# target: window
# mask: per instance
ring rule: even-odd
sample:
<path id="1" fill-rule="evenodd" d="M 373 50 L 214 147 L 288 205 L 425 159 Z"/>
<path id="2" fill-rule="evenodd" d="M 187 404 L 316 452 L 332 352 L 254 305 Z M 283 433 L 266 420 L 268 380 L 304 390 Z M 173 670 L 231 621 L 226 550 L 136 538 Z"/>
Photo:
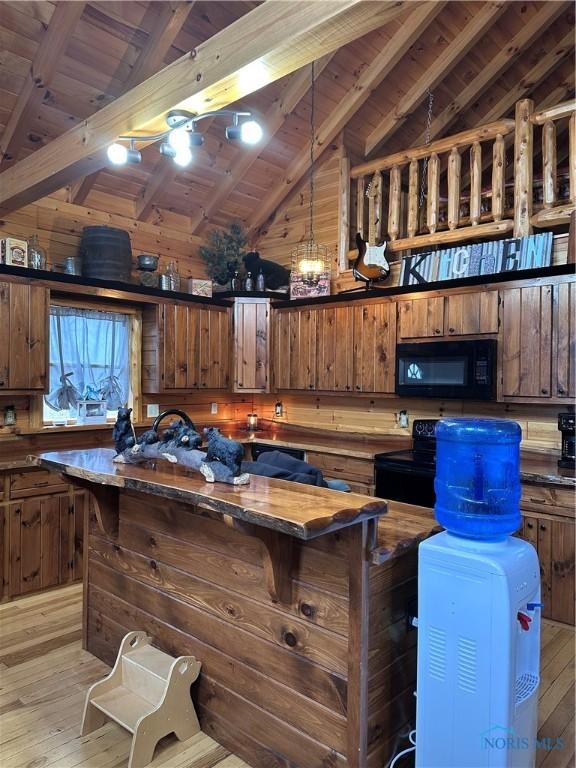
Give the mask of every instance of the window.
<path id="1" fill-rule="evenodd" d="M 128 404 L 132 397 L 130 360 L 132 315 L 126 313 L 53 305 L 50 308 L 49 393 L 44 397 L 43 417 L 45 422 L 58 423 L 91 422 L 115 418 L 118 407 Z"/>

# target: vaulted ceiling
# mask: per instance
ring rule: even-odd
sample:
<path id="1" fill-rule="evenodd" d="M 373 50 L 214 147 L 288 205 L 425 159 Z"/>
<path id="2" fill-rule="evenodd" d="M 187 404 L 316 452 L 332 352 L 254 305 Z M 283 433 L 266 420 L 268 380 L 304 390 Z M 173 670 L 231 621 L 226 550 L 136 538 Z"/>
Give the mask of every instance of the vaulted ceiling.
<path id="1" fill-rule="evenodd" d="M 571 2 L 443 2 L 409 3 L 401 15 L 317 62 L 316 111 L 317 155 L 344 130 L 357 158 L 378 156 L 424 143 L 431 92 L 432 96 L 432 139 L 509 115 L 518 99 L 531 95 L 543 107 L 574 96 L 574 11 Z M 256 2 L 21 2 L 0 3 L 0 146 L 3 156 L 0 172 L 14 165 L 256 7 Z M 307 170 L 311 99 L 309 66 L 253 93 L 237 106 L 256 112 L 266 129 L 265 141 L 254 151 L 224 140 L 224 122 L 214 119 L 206 130 L 206 141 L 187 170 L 179 170 L 152 145 L 143 150 L 143 164 L 103 169 L 68 185 L 68 201 L 95 208 L 109 209 L 112 197 L 135 218 L 161 222 L 169 212 L 186 230 L 202 234 L 208 227 L 239 220 L 254 228 L 264 223 Z"/>

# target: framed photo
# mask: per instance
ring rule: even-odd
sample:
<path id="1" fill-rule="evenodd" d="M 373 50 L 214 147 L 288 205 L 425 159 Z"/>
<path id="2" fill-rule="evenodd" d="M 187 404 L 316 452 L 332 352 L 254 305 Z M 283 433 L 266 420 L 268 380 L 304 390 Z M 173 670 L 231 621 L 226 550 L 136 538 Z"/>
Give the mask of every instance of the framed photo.
<path id="1" fill-rule="evenodd" d="M 106 423 L 107 417 L 107 405 L 106 401 L 79 400 L 78 403 L 78 409 L 77 424 L 99 424 Z"/>

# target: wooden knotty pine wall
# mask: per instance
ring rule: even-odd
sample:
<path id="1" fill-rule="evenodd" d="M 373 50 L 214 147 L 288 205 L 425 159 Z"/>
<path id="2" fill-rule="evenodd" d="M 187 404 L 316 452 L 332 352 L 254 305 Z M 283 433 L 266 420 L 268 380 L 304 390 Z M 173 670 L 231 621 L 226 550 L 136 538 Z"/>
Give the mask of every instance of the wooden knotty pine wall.
<path id="1" fill-rule="evenodd" d="M 133 202 L 95 190 L 90 197 L 98 205 L 98 209 L 71 204 L 66 201 L 67 190 L 61 190 L 53 195 L 6 215 L 0 222 L 0 237 L 11 236 L 27 240 L 32 234 L 37 234 L 41 245 L 46 249 L 49 264 L 61 265 L 67 256 L 77 256 L 83 227 L 93 225 L 106 225 L 123 229 L 130 233 L 134 266 L 136 254 L 146 253 L 160 256 L 159 272 L 163 270 L 170 261 L 175 261 L 181 277 L 207 278 L 205 265 L 199 254 L 200 238 L 188 235 L 189 222 L 186 217 L 166 211 L 155 211 L 151 221 L 140 221 L 133 219 Z M 133 269 L 133 281 L 138 283 L 138 273 Z"/>
<path id="2" fill-rule="evenodd" d="M 470 416 L 509 418 L 517 421 L 523 430 L 523 449 L 545 452 L 560 451 L 560 434 L 557 428 L 557 414 L 563 407 L 555 406 L 409 399 L 353 397 L 277 394 L 251 396 L 231 393 L 201 392 L 188 394 L 158 395 L 143 395 L 143 424 L 149 424 L 154 420 L 145 416 L 147 403 L 158 403 L 160 411 L 170 408 L 180 408 L 189 414 L 197 426 L 214 425 L 245 421 L 247 413 L 256 412 L 261 419 L 296 428 L 301 427 L 321 429 L 342 433 L 343 444 L 348 433 L 373 437 L 384 436 L 410 437 L 413 419 Z M 94 447 L 112 444 L 110 431 L 102 430 L 52 433 L 48 431 L 34 435 L 19 435 L 17 431 L 30 429 L 30 397 L 0 396 L 0 420 L 6 405 L 15 405 L 17 414 L 17 426 L 9 428 L 0 426 L 0 460 L 6 460 L 38 450 L 47 450 L 68 447 Z M 401 428 L 398 424 L 399 410 L 406 410 L 409 417 L 409 428 Z M 274 418 L 274 405 L 279 400 L 283 403 L 284 413 L 282 418 Z M 211 403 L 217 403 L 219 413 L 211 414 Z"/>

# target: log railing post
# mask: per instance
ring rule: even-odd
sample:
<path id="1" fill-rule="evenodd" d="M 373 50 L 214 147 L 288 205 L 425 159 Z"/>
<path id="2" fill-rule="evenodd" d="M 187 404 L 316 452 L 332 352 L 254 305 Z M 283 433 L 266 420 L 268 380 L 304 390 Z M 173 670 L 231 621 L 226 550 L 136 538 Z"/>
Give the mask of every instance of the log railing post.
<path id="1" fill-rule="evenodd" d="M 365 238 L 364 226 L 365 200 L 365 180 L 363 176 L 357 177 L 356 196 L 356 231 L 360 234 L 362 238 Z"/>
<path id="2" fill-rule="evenodd" d="M 553 121 L 549 120 L 544 123 L 542 134 L 542 151 L 543 173 L 543 202 L 544 208 L 552 208 L 556 200 L 557 163 L 556 148 L 556 126 Z"/>
<path id="3" fill-rule="evenodd" d="M 516 104 L 515 119 L 515 156 L 514 179 L 514 236 L 519 237 L 530 235 L 532 229 L 531 220 L 533 204 L 533 130 L 532 115 L 534 111 L 534 102 L 529 99 L 523 99 Z"/>
<path id="4" fill-rule="evenodd" d="M 408 213 L 407 220 L 407 231 L 408 237 L 415 237 L 419 227 L 418 217 L 419 215 L 419 189 L 418 191 L 419 175 L 418 160 L 414 159 L 410 162 L 409 169 Z"/>
<path id="5" fill-rule="evenodd" d="M 470 223 L 474 226 L 478 225 L 480 221 L 481 209 L 481 194 L 482 172 L 482 152 L 480 143 L 476 140 L 472 145 L 470 152 Z"/>
<path id="6" fill-rule="evenodd" d="M 339 191 L 338 202 L 339 210 L 338 214 L 339 218 L 338 262 L 338 267 L 340 271 L 346 270 L 348 265 L 348 251 L 350 247 L 350 187 L 351 183 L 350 176 L 350 159 L 345 153 L 344 147 L 339 162 Z"/>
<path id="7" fill-rule="evenodd" d="M 495 139 L 493 144 L 492 173 L 492 217 L 495 222 L 502 221 L 503 215 L 505 188 L 505 141 L 502 135 L 498 134 Z"/>
<path id="8" fill-rule="evenodd" d="M 569 123 L 569 178 L 570 200 L 572 205 L 576 205 L 576 113 L 573 113 L 570 118 Z"/>
<path id="9" fill-rule="evenodd" d="M 381 171 L 376 171 L 372 178 L 368 197 L 369 199 L 369 205 L 368 210 L 369 214 L 368 235 L 368 240 L 371 245 L 379 243 L 381 239 L 382 231 L 382 191 L 383 179 Z"/>
<path id="10" fill-rule="evenodd" d="M 400 232 L 401 191 L 401 170 L 400 166 L 395 166 L 391 169 L 390 176 L 389 201 L 388 224 L 388 235 L 392 241 L 397 240 Z"/>
<path id="11" fill-rule="evenodd" d="M 457 148 L 453 147 L 448 159 L 448 197 L 447 216 L 448 226 L 450 230 L 457 229 L 459 222 L 460 200 L 461 155 Z"/>
<path id="12" fill-rule="evenodd" d="M 427 225 L 428 229 L 431 234 L 435 233 L 437 229 L 439 216 L 439 199 L 440 161 L 437 153 L 433 153 L 429 159 L 427 172 L 428 174 L 428 188 L 427 211 Z"/>

